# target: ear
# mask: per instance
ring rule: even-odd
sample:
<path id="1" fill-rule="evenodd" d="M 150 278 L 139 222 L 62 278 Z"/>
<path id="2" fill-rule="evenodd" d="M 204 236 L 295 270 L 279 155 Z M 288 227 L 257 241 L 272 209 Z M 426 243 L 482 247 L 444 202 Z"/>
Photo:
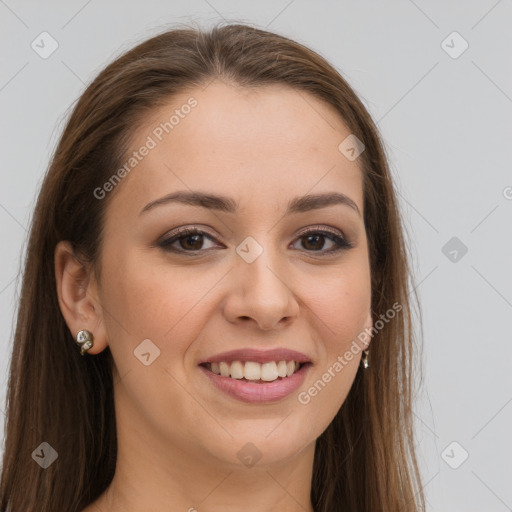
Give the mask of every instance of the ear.
<path id="1" fill-rule="evenodd" d="M 82 262 L 76 257 L 70 241 L 61 241 L 56 246 L 54 254 L 56 283 L 58 299 L 60 308 L 67 325 L 74 339 L 80 330 L 85 329 L 93 333 L 93 347 L 86 352 L 89 354 L 96 354 L 104 350 L 108 344 L 103 318 L 103 314 L 98 292 L 98 285 L 91 265 Z M 76 345 L 78 352 L 80 347 Z"/>

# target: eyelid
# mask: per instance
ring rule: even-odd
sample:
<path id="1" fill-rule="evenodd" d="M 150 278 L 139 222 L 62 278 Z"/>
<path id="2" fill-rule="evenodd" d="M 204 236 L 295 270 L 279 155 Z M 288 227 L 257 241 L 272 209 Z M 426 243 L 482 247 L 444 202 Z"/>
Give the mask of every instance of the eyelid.
<path id="1" fill-rule="evenodd" d="M 218 236 L 211 233 L 203 227 L 192 225 L 187 225 L 172 229 L 161 237 L 160 241 L 179 235 L 191 233 L 200 232 L 205 234 L 212 238 L 216 238 Z M 343 231 L 339 229 L 324 225 L 313 225 L 302 228 L 296 235 L 297 238 L 312 231 L 326 231 L 334 235 L 341 237 L 348 242 L 348 240 Z"/>
<path id="2" fill-rule="evenodd" d="M 342 238 L 348 242 L 348 240 L 343 231 L 339 229 L 324 225 L 312 225 L 301 229 L 296 236 L 299 237 L 312 231 L 318 231 L 327 232 Z"/>
<path id="3" fill-rule="evenodd" d="M 211 233 L 203 227 L 194 225 L 187 225 L 174 228 L 165 233 L 161 238 L 164 239 L 174 237 L 178 235 L 181 235 L 190 233 L 205 234 L 213 238 L 217 236 Z"/>

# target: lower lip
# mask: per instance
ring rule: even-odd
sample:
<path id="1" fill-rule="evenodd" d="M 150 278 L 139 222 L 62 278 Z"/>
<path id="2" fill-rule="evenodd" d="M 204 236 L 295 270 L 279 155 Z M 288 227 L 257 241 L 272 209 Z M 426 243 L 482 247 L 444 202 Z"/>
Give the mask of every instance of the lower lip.
<path id="1" fill-rule="evenodd" d="M 282 399 L 288 396 L 296 390 L 303 382 L 307 372 L 311 364 L 307 363 L 292 375 L 272 382 L 264 383 L 255 383 L 223 376 L 216 374 L 202 366 L 198 366 L 210 380 L 216 388 L 222 391 L 228 395 L 243 402 L 256 403 L 274 402 Z"/>

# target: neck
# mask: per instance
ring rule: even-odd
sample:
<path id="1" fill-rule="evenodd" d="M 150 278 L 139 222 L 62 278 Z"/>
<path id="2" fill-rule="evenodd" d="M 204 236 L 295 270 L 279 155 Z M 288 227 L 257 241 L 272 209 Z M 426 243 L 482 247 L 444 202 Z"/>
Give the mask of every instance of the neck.
<path id="1" fill-rule="evenodd" d="M 152 429 L 131 406 L 116 408 L 118 454 L 114 478 L 105 493 L 82 512 L 139 512 L 146 509 L 155 512 L 240 512 L 313 512 L 310 497 L 315 446 L 314 442 L 294 454 L 271 464 L 246 466 L 221 459 L 191 439 L 171 440 L 158 429 Z M 233 440 L 233 446 L 237 445 L 238 441 Z"/>

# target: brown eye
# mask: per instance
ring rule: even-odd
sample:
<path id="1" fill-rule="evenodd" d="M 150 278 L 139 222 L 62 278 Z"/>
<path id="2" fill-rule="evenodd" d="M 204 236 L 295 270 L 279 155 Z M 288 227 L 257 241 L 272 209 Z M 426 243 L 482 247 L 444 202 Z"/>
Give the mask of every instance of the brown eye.
<path id="1" fill-rule="evenodd" d="M 321 230 L 312 230 L 301 233 L 299 239 L 301 242 L 301 247 L 308 252 L 317 252 L 321 254 L 333 253 L 342 250 L 351 248 L 352 244 L 342 237 L 329 231 Z M 332 244 L 330 249 L 324 249 L 326 241 Z"/>
<path id="2" fill-rule="evenodd" d="M 177 240 L 183 249 L 196 250 L 201 249 L 203 244 L 203 240 L 202 239 L 203 235 L 198 234 L 190 235 L 183 237 L 181 237 Z"/>
<path id="3" fill-rule="evenodd" d="M 205 232 L 196 228 L 182 228 L 175 231 L 168 237 L 161 240 L 157 245 L 166 251 L 191 255 L 192 256 L 210 249 L 212 247 L 204 247 L 205 241 L 216 241 L 213 237 Z M 331 231 L 315 229 L 311 229 L 301 233 L 295 243 L 301 242 L 299 249 L 311 253 L 317 253 L 321 256 L 335 253 L 339 251 L 348 249 L 354 246 L 342 236 Z M 325 249 L 326 244 L 331 244 L 329 248 Z"/>
<path id="4" fill-rule="evenodd" d="M 214 240 L 211 236 L 202 231 L 195 228 L 185 228 L 179 230 L 173 235 L 160 241 L 157 245 L 167 251 L 176 252 L 186 252 L 193 253 L 204 249 L 204 245 L 205 239 Z M 179 247 L 172 247 L 178 242 Z"/>
<path id="5" fill-rule="evenodd" d="M 312 250 L 320 250 L 324 247 L 326 237 L 320 233 L 315 235 L 306 235 L 301 237 L 302 241 L 303 239 L 302 245 L 304 248 Z"/>

